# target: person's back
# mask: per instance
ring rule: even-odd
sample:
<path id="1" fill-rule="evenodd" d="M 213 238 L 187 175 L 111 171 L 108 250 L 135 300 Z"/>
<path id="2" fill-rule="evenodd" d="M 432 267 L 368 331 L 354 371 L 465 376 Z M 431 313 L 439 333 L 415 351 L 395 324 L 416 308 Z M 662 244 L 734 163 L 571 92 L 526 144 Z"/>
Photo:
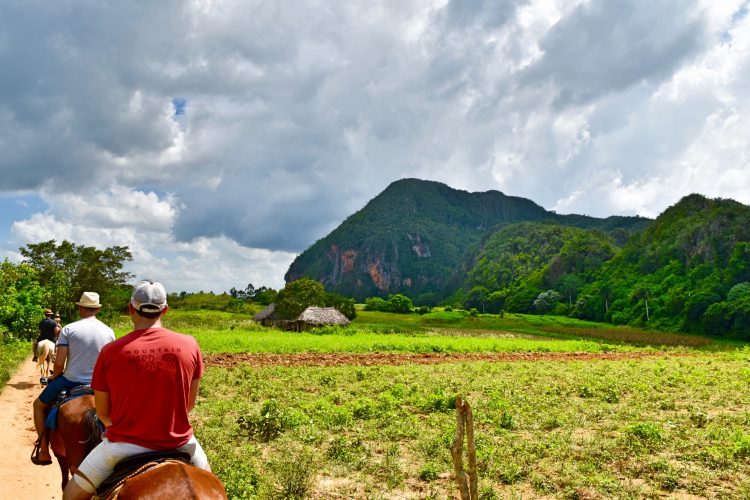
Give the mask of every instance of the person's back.
<path id="1" fill-rule="evenodd" d="M 178 448 L 187 442 L 193 433 L 188 418 L 191 383 L 202 375 L 203 367 L 199 348 L 193 337 L 176 333 L 162 327 L 152 327 L 134 331 L 106 346 L 102 351 L 92 383 L 93 389 L 108 392 L 111 400 L 110 416 L 112 423 L 107 429 L 107 436 L 113 442 L 124 441 L 157 450 Z"/>
<path id="2" fill-rule="evenodd" d="M 93 316 L 76 321 L 65 326 L 60 333 L 57 346 L 68 348 L 68 360 L 63 374 L 66 379 L 83 384 L 88 384 L 91 380 L 95 363 L 102 348 L 115 338 L 113 330 Z"/>
<path id="3" fill-rule="evenodd" d="M 54 343 L 56 339 L 56 330 L 58 326 L 56 322 L 50 317 L 46 317 L 46 318 L 40 321 L 39 326 L 40 333 L 37 339 L 37 342 L 41 342 L 43 340 L 48 340 Z"/>

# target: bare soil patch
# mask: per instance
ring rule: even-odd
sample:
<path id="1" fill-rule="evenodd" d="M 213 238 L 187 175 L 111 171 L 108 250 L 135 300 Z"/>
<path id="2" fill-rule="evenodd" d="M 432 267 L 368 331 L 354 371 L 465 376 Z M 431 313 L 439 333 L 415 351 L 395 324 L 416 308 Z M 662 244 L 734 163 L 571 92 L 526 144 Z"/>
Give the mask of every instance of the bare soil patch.
<path id="1" fill-rule="evenodd" d="M 315 366 L 319 367 L 351 365 L 360 366 L 415 364 L 433 364 L 484 361 L 493 362 L 591 361 L 596 360 L 606 361 L 629 360 L 668 356 L 675 357 L 690 356 L 686 353 L 652 352 L 621 352 L 599 353 L 571 352 L 528 352 L 506 353 L 333 353 L 256 354 L 252 353 L 220 353 L 204 354 L 206 365 L 227 368 L 231 368 L 241 364 L 247 364 L 254 367 L 273 366 Z"/>

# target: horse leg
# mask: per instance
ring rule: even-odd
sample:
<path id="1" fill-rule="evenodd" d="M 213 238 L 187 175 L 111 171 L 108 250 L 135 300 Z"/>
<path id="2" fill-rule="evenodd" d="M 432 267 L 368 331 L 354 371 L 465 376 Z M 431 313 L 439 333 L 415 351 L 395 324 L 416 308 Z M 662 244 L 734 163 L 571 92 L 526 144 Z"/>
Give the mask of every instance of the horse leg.
<path id="1" fill-rule="evenodd" d="M 68 467 L 66 456 L 62 456 L 55 453 L 56 458 L 60 468 L 62 480 L 61 484 L 61 488 L 64 490 L 69 480 Z"/>

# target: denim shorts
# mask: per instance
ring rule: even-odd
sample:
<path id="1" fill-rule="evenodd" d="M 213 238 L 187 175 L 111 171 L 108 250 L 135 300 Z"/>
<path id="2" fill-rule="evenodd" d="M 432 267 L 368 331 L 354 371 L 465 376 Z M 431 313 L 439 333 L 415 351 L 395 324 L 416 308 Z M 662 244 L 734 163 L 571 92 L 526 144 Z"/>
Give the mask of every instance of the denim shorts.
<path id="1" fill-rule="evenodd" d="M 74 382 L 67 379 L 64 376 L 60 375 L 49 382 L 38 398 L 45 404 L 50 406 L 55 402 L 58 396 L 63 390 L 72 388 L 83 384 L 79 382 Z"/>

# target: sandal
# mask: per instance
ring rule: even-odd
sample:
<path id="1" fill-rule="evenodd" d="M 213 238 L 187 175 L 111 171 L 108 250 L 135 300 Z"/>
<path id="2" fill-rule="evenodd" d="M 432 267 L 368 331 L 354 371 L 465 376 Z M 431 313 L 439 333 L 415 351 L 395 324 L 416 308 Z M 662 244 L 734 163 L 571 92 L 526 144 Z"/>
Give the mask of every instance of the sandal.
<path id="1" fill-rule="evenodd" d="M 48 465 L 52 464 L 52 460 L 40 460 L 39 456 L 41 445 L 41 439 L 38 439 L 35 443 L 30 459 L 36 465 Z"/>

